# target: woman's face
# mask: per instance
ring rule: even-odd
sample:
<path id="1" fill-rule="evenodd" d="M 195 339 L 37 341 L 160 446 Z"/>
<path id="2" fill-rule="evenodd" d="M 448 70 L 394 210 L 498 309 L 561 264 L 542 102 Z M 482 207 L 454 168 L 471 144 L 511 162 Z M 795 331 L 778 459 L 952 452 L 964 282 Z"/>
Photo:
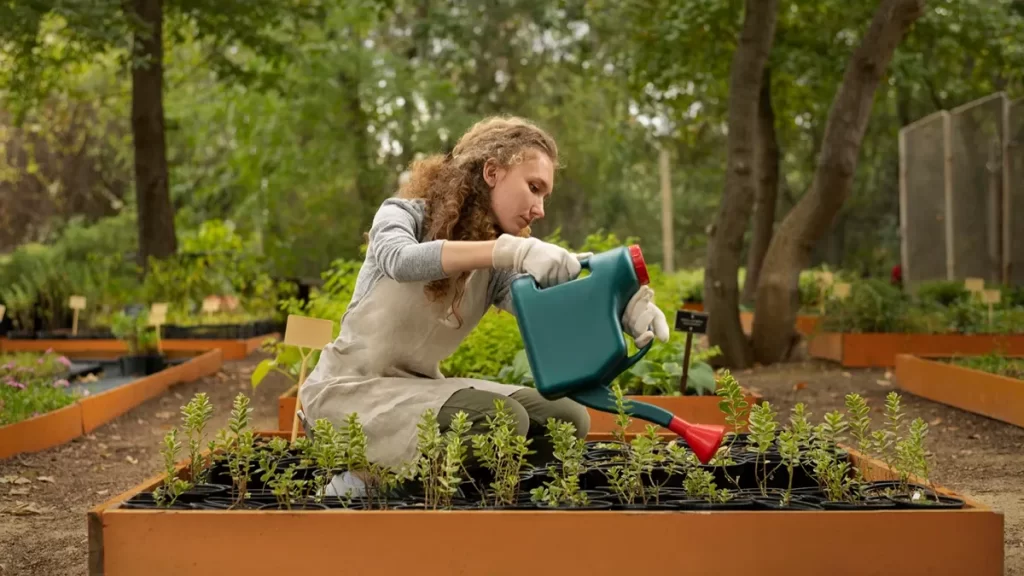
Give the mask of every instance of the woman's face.
<path id="1" fill-rule="evenodd" d="M 484 179 L 492 189 L 492 208 L 502 232 L 517 235 L 535 220 L 544 217 L 544 201 L 551 193 L 553 188 L 554 168 L 551 158 L 541 151 L 530 149 L 525 152 L 523 161 L 508 168 L 503 168 L 493 161 L 488 161 L 484 167 Z"/>

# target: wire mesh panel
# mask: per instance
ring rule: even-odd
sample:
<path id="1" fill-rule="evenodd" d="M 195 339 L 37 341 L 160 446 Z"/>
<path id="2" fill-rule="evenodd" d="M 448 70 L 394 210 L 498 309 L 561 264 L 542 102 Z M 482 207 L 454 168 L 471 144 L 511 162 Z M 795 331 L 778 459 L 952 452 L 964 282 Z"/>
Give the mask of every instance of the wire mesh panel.
<path id="1" fill-rule="evenodd" d="M 979 277 L 995 282 L 1002 281 L 1002 155 L 1005 97 L 1004 93 L 997 93 L 951 110 L 952 191 L 952 254 L 954 278 Z"/>
<path id="2" fill-rule="evenodd" d="M 1007 225 L 1008 238 L 1005 244 L 1007 248 L 1008 282 L 1015 285 L 1024 285 L 1024 99 L 1020 99 L 1008 106 L 1008 128 L 1005 165 L 1006 169 L 1005 183 L 1007 188 L 1006 193 L 1008 200 L 1004 205 L 1008 207 L 1008 213 L 1003 220 Z"/>
<path id="3" fill-rule="evenodd" d="M 947 279 L 946 222 L 946 176 L 945 161 L 947 150 L 944 144 L 948 114 L 941 112 L 905 127 L 900 133 L 901 179 L 901 220 L 903 251 L 902 263 L 904 283 L 910 287 L 923 281 Z"/>

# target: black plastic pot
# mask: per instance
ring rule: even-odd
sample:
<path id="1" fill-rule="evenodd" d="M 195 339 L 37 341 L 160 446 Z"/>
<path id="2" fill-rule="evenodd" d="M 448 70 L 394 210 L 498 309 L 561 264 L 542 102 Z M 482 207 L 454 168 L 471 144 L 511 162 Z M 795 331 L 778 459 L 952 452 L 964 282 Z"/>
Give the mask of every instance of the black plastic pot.
<path id="1" fill-rule="evenodd" d="M 198 484 L 183 493 L 178 497 L 178 501 L 189 503 L 201 502 L 212 497 L 229 497 L 230 493 L 230 486 L 214 484 Z"/>
<path id="2" fill-rule="evenodd" d="M 965 507 L 965 502 L 961 499 L 939 494 L 936 501 L 936 495 L 930 492 L 926 492 L 917 500 L 913 500 L 909 495 L 894 496 L 887 499 L 892 502 L 897 509 L 933 510 L 942 509 L 959 509 Z"/>
<path id="3" fill-rule="evenodd" d="M 756 496 L 752 498 L 753 502 L 760 508 L 768 510 L 784 511 L 789 510 L 797 511 L 804 510 L 823 510 L 823 507 L 813 498 L 792 494 L 788 505 L 783 506 L 783 495 L 775 494 L 767 496 Z"/>
<path id="4" fill-rule="evenodd" d="M 752 510 L 757 508 L 753 500 L 746 498 L 735 498 L 726 502 L 709 502 L 705 500 L 698 500 L 694 499 L 688 500 L 681 500 L 677 502 L 677 509 L 684 510 L 704 511 L 711 510 Z"/>
<path id="5" fill-rule="evenodd" d="M 275 502 L 262 505 L 257 509 L 262 510 L 281 510 L 285 511 L 310 510 L 324 510 L 328 509 L 327 506 L 313 502 L 299 502 L 291 504 L 290 508 L 282 503 Z"/>
<path id="6" fill-rule="evenodd" d="M 146 376 L 154 374 L 166 368 L 166 360 L 164 356 L 159 354 L 150 354 L 146 355 L 128 355 L 120 357 L 119 360 L 122 374 L 129 376 Z"/>
<path id="7" fill-rule="evenodd" d="M 190 503 L 193 509 L 204 510 L 256 510 L 269 503 L 267 502 L 246 500 L 237 505 L 234 499 L 226 497 L 212 497 L 199 502 Z"/>
<path id="8" fill-rule="evenodd" d="M 596 500 L 591 500 L 585 505 L 581 505 L 577 506 L 565 504 L 557 506 L 551 506 L 544 503 L 537 503 L 533 510 L 550 511 L 555 510 L 564 511 L 568 510 L 573 511 L 598 510 L 610 510 L 614 507 L 612 501 Z"/>
<path id="9" fill-rule="evenodd" d="M 863 511 L 893 509 L 897 507 L 895 503 L 886 498 L 878 498 L 872 497 L 851 502 L 841 501 L 830 501 L 824 498 L 819 499 L 820 506 L 826 510 Z"/>
<path id="10" fill-rule="evenodd" d="M 151 509 L 174 510 L 192 510 L 192 505 L 180 501 L 180 499 L 170 506 L 164 506 L 157 504 L 153 492 L 146 492 L 138 494 L 120 504 L 122 508 L 131 509 Z"/>

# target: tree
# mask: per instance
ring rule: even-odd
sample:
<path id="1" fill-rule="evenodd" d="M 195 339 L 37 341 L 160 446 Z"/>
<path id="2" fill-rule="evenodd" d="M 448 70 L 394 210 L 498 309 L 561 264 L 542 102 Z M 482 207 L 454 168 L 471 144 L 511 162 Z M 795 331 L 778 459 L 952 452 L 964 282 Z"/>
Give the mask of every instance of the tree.
<path id="1" fill-rule="evenodd" d="M 742 299 L 744 303 L 750 304 L 754 302 L 761 266 L 773 234 L 779 181 L 780 154 L 775 127 L 775 116 L 771 96 L 771 68 L 766 66 L 761 87 L 759 100 L 756 145 L 756 174 L 758 186 L 756 191 L 752 233 Z"/>
<path id="2" fill-rule="evenodd" d="M 70 64 L 88 61 L 100 53 L 117 52 L 125 55 L 132 72 L 131 124 L 134 142 L 135 185 L 139 235 L 139 262 L 144 268 L 150 257 L 164 258 L 176 252 L 177 247 L 168 173 L 163 95 L 165 20 L 177 26 L 192 26 L 209 45 L 209 63 L 226 77 L 259 82 L 287 50 L 287 31 L 321 11 L 315 0 L 277 0 L 252 3 L 245 0 L 129 0 L 120 5 L 86 0 L 70 0 L 56 4 L 18 3 L 0 8 L 0 38 L 11 61 L 0 85 L 21 98 L 16 108 L 23 111 L 43 98 L 58 81 L 55 72 Z M 247 49 L 263 55 L 263 71 L 246 70 L 231 55 Z M 45 50 L 47 43 L 60 43 L 60 49 Z"/>
<path id="3" fill-rule="evenodd" d="M 771 363 L 785 358 L 790 350 L 798 307 L 798 284 L 800 271 L 807 267 L 813 248 L 829 228 L 848 195 L 856 169 L 860 147 L 870 116 L 876 90 L 896 50 L 913 23 L 923 14 L 925 0 L 883 0 L 856 50 L 851 56 L 828 117 L 811 188 L 783 220 L 768 249 L 757 289 L 757 302 L 752 336 L 754 357 L 758 362 Z"/>
<path id="4" fill-rule="evenodd" d="M 754 136 L 757 131 L 759 98 L 765 67 L 772 45 L 777 17 L 778 0 L 747 0 L 743 25 L 731 69 L 728 114 L 728 156 L 723 198 L 711 230 L 704 284 L 704 306 L 710 317 L 708 329 L 709 342 L 721 348 L 725 361 L 732 366 L 745 367 L 751 363 L 751 350 L 739 319 L 738 273 L 744 234 L 748 226 L 757 184 L 755 174 Z"/>

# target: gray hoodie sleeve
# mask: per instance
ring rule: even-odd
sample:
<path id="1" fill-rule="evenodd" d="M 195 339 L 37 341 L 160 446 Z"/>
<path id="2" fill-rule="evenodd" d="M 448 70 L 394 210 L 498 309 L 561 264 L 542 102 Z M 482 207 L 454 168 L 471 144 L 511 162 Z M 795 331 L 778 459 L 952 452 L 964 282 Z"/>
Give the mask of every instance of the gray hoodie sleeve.
<path id="1" fill-rule="evenodd" d="M 421 200 L 411 200 L 395 198 L 385 200 L 375 215 L 369 235 L 368 252 L 383 275 L 398 282 L 432 281 L 447 277 L 442 268 L 441 251 L 444 240 L 421 241 L 425 216 L 425 203 Z"/>
<path id="2" fill-rule="evenodd" d="M 491 301 L 494 306 L 515 316 L 510 289 L 513 281 L 517 278 L 524 275 L 510 270 L 495 270 L 492 275 L 490 282 L 490 287 Z"/>

